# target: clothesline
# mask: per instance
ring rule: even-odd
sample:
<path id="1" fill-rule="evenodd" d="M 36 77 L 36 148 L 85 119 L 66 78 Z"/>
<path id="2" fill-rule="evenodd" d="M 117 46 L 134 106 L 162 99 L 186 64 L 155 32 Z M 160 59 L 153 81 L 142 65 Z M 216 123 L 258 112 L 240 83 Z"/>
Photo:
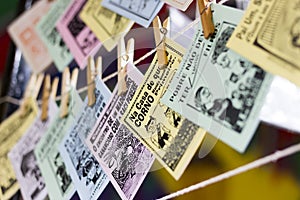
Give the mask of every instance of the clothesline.
<path id="1" fill-rule="evenodd" d="M 200 20 L 201 19 L 197 18 L 194 20 L 186 26 L 170 39 L 174 40 L 176 39 L 188 30 L 200 22 Z M 16 105 L 20 105 L 21 104 L 21 100 L 8 96 L 4 96 L 6 97 L 0 97 L 0 105 L 7 102 L 7 103 L 11 103 Z M 135 61 L 134 62 L 133 64 L 136 66 L 141 62 L 146 59 L 154 53 L 156 52 L 156 47 Z M 118 74 L 117 70 L 116 72 L 112 73 L 108 75 L 102 79 L 105 83 L 106 82 L 111 79 L 117 76 Z M 79 94 L 80 94 L 86 91 L 87 91 L 88 87 L 86 86 L 83 87 L 78 89 L 77 90 Z M 54 99 L 57 101 L 61 100 L 61 94 L 60 96 L 58 96 Z M 38 103 L 41 104 L 41 100 L 39 100 Z M 224 0 L 227 1 L 229 0 Z"/>
<path id="2" fill-rule="evenodd" d="M 159 200 L 164 200 L 173 198 L 207 186 L 224 180 L 256 168 L 260 167 L 269 163 L 277 161 L 277 160 L 291 155 L 296 153 L 300 151 L 300 143 L 295 145 L 291 146 L 267 156 L 256 160 L 252 162 L 237 168 L 229 171 L 196 184 L 183 189 L 158 199 Z M 193 27 L 200 22 L 200 18 L 198 17 L 186 26 L 184 28 L 171 38 L 171 39 L 175 40 L 176 39 L 188 30 Z M 0 105 L 6 102 L 11 103 L 16 105 L 20 105 L 22 101 L 18 99 L 8 96 L 0 97 Z M 135 66 L 156 52 L 156 47 L 138 59 L 134 63 Z M 111 79 L 117 76 L 118 72 L 115 72 L 103 78 L 103 81 L 106 82 Z M 87 91 L 87 86 L 77 89 L 78 93 L 81 93 Z M 230 0 L 223 0 L 218 3 L 223 4 Z M 57 96 L 55 100 L 60 100 L 62 96 Z M 41 100 L 39 100 L 38 103 L 41 104 Z M 215 0 L 211 2 L 216 2 Z"/>
<path id="3" fill-rule="evenodd" d="M 274 153 L 259 159 L 255 160 L 254 161 L 247 164 L 221 174 L 201 182 L 183 189 L 165 196 L 158 199 L 156 200 L 165 200 L 177 197 L 182 195 L 207 186 L 224 180 L 248 171 L 262 166 L 272 162 L 276 162 L 279 159 L 284 158 L 293 154 L 300 152 L 300 142 L 299 144 L 293 145 L 282 150 L 279 150 Z"/>

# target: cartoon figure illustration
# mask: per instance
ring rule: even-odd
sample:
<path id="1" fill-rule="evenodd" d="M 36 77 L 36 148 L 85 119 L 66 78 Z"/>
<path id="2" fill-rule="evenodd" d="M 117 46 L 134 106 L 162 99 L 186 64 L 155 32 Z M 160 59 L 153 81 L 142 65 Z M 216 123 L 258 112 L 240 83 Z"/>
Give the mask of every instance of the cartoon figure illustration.
<path id="1" fill-rule="evenodd" d="M 68 188 L 72 181 L 71 182 L 71 178 L 68 174 L 66 170 L 66 167 L 59 153 L 57 153 L 55 157 L 54 164 L 57 167 L 56 172 L 57 177 L 59 178 L 61 182 L 60 183 L 60 187 L 63 192 L 65 192 Z"/>
<path id="2" fill-rule="evenodd" d="M 98 39 L 97 39 L 92 31 L 88 29 L 83 29 L 78 35 L 76 38 L 76 40 L 82 50 L 82 52 L 86 55 L 94 48 L 98 41 Z"/>
<path id="3" fill-rule="evenodd" d="M 170 144 L 173 139 L 173 135 L 172 137 L 171 132 L 165 125 L 156 122 L 156 119 L 151 116 L 148 122 L 145 126 L 147 132 L 151 134 L 151 139 L 154 144 L 159 148 L 162 149 L 166 149 Z"/>
<path id="4" fill-rule="evenodd" d="M 297 17 L 293 23 L 292 27 L 290 31 L 290 34 L 292 38 L 292 45 L 297 48 L 300 48 L 300 17 L 298 17 L 298 19 Z"/>
<path id="5" fill-rule="evenodd" d="M 138 172 L 136 172 L 137 168 L 136 165 L 137 165 L 144 148 L 141 142 L 137 138 L 133 137 L 131 133 L 123 127 L 121 127 L 118 133 L 114 139 L 113 144 L 108 150 L 108 152 L 104 155 L 105 159 L 110 168 L 113 168 L 112 174 L 114 178 L 117 182 L 121 189 L 126 188 L 126 183 L 135 177 Z"/>
<path id="6" fill-rule="evenodd" d="M 34 180 L 37 184 L 38 183 L 36 188 L 31 195 L 31 198 L 34 199 L 37 197 L 40 192 L 44 189 L 45 185 L 45 184 L 42 177 L 41 172 L 36 163 L 36 159 L 32 149 L 32 151 L 29 152 L 23 155 L 23 158 L 21 164 L 21 171 L 23 176 L 25 177 L 34 178 Z"/>
<path id="7" fill-rule="evenodd" d="M 61 50 L 61 55 L 63 58 L 67 57 L 70 53 L 70 52 L 68 48 L 63 40 L 60 36 L 56 28 L 54 28 L 47 36 L 48 39 L 50 43 L 54 46 L 59 46 Z"/>
<path id="8" fill-rule="evenodd" d="M 195 103 L 196 107 L 200 108 L 202 112 L 211 116 L 218 120 L 220 120 L 228 123 L 233 126 L 236 122 L 238 119 L 239 114 L 240 110 L 234 107 L 231 100 L 229 98 L 221 99 L 214 99 L 213 101 L 213 96 L 212 94 L 207 87 L 202 86 L 201 85 L 196 92 L 195 97 Z"/>
<path id="9" fill-rule="evenodd" d="M 178 128 L 182 118 L 181 115 L 174 111 L 168 107 L 167 107 L 166 111 L 164 113 L 167 118 L 169 122 L 173 127 Z"/>
<path id="10" fill-rule="evenodd" d="M 234 73 L 231 74 L 230 82 L 231 81 L 235 83 L 251 69 L 252 65 L 252 63 L 243 58 L 239 56 L 235 53 L 227 48 L 226 45 L 227 42 L 234 30 L 234 28 L 232 27 L 227 27 L 221 34 L 216 43 L 216 45 L 213 53 L 211 59 L 211 63 L 224 69 L 234 69 Z"/>
<path id="11" fill-rule="evenodd" d="M 82 153 L 78 158 L 76 166 L 76 170 L 79 178 L 81 181 L 81 179 L 83 176 L 83 166 L 85 161 L 88 157 L 88 153 L 85 152 L 85 150 L 83 150 Z"/>
<path id="12" fill-rule="evenodd" d="M 118 167 L 114 169 L 112 173 L 114 177 L 118 183 L 121 189 L 123 189 L 125 185 L 128 180 L 129 179 L 134 177 L 136 173 L 135 170 L 135 164 L 138 159 L 138 155 L 135 154 L 134 149 L 130 146 L 126 147 L 128 148 L 122 149 L 122 152 L 119 153 L 119 163 Z"/>

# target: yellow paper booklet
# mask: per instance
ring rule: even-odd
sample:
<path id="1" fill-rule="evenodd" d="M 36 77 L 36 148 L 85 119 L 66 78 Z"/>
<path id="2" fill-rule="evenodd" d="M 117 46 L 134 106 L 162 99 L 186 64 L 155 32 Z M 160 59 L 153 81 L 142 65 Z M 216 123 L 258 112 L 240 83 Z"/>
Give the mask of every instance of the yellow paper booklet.
<path id="1" fill-rule="evenodd" d="M 121 120 L 134 135 L 141 140 L 146 147 L 153 153 L 160 162 L 176 180 L 178 180 L 189 163 L 204 137 L 205 131 L 183 117 L 168 107 L 160 103 L 160 97 L 164 94 L 182 59 L 184 51 L 184 49 L 173 41 L 166 39 L 166 49 L 168 57 L 168 66 L 164 69 L 159 68 L 157 60 L 157 55 L 155 55 L 154 59 L 149 67 L 142 84 L 140 85 L 127 108 L 127 109 Z"/>
<path id="2" fill-rule="evenodd" d="M 300 64 L 299 60 L 300 54 L 300 10 L 299 1 L 281 0 L 269 0 L 267 1 L 251 1 L 247 9 L 243 18 L 238 26 L 233 33 L 232 36 L 228 42 L 228 47 L 240 54 L 262 68 L 274 74 L 282 76 L 287 79 L 300 86 Z"/>
<path id="3" fill-rule="evenodd" d="M 110 52 L 117 44 L 121 36 L 126 34 L 130 29 L 134 23 L 133 21 L 119 15 L 101 6 L 102 0 L 88 0 L 83 9 L 80 15 L 81 18 L 86 24 L 94 33 L 98 39 L 102 42 L 103 46 Z"/>
<path id="4" fill-rule="evenodd" d="M 30 126 L 33 122 L 37 115 L 38 109 L 35 100 L 31 99 L 28 104 L 28 108 L 25 112 L 23 116 L 21 116 L 21 108 L 14 113 L 8 118 L 0 124 L 0 178 L 0 188 L 1 186 L 0 195 L 0 200 L 10 199 L 15 193 L 19 189 L 19 185 L 16 179 L 12 164 L 8 158 L 8 153 L 13 147 Z"/>

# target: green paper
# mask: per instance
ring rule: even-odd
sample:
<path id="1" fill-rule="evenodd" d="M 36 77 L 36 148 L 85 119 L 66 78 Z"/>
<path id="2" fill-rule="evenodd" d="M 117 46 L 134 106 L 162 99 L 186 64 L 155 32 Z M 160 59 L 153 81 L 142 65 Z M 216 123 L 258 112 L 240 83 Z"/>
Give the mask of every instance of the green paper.
<path id="1" fill-rule="evenodd" d="M 83 103 L 78 94 L 74 89 L 70 93 L 70 99 L 69 112 L 68 116 L 61 119 L 58 112 L 55 119 L 46 133 L 41 139 L 37 145 L 35 150 L 35 154 L 42 174 L 45 180 L 47 191 L 48 189 L 50 199 L 70 199 L 75 192 L 75 188 L 72 182 L 71 178 L 69 174 L 66 170 L 66 167 L 58 150 L 58 147 L 62 140 L 65 135 L 71 130 L 73 126 L 75 121 L 75 117 L 80 113 L 83 108 Z"/>
<path id="2" fill-rule="evenodd" d="M 49 11 L 40 21 L 36 26 L 36 30 L 39 36 L 45 44 L 58 70 L 61 71 L 72 61 L 73 57 L 68 48 L 59 34 L 56 28 L 56 23 L 69 4 L 70 4 L 71 0 L 58 0 L 58 1 L 54 3 Z"/>

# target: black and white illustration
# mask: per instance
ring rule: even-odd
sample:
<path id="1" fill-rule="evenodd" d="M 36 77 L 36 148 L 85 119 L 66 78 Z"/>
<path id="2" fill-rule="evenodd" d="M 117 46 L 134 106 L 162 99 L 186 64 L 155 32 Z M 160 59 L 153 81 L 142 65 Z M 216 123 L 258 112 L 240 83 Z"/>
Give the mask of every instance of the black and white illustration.
<path id="1" fill-rule="evenodd" d="M 214 38 L 204 43 L 203 52 L 200 58 L 201 60 L 195 83 L 192 88 L 188 96 L 186 103 L 181 109 L 184 116 L 206 130 L 227 143 L 232 145 L 238 150 L 242 152 L 246 147 L 255 131 L 259 121 L 258 118 L 260 110 L 272 79 L 271 75 L 236 53 L 226 47 L 226 44 L 231 36 L 236 26 L 236 22 L 225 21 L 218 15 L 216 21 L 217 32 Z M 224 10 L 224 17 L 231 11 Z"/>
<path id="2" fill-rule="evenodd" d="M 129 105 L 121 119 L 124 124 L 135 136 L 139 138 L 144 145 L 154 154 L 156 158 L 177 181 L 179 179 L 197 149 L 203 138 L 205 133 L 204 129 L 197 128 L 192 131 L 187 131 L 183 123 L 185 119 L 183 116 L 174 110 L 160 102 L 161 97 L 166 91 L 170 81 L 174 75 L 180 64 L 183 56 L 184 49 L 175 42 L 168 39 L 166 39 L 166 48 L 168 60 L 168 64 L 165 69 L 161 69 L 157 61 L 157 57 L 154 58 L 145 75 L 142 83 L 135 93 Z M 176 148 L 177 142 L 181 140 L 180 149 Z M 182 135 L 183 131 L 186 134 Z M 189 143 L 184 142 L 189 140 Z M 193 122 L 186 122 L 191 124 Z M 190 138 L 194 140 L 191 142 Z"/>
<path id="3" fill-rule="evenodd" d="M 172 141 L 174 136 L 171 135 L 171 130 L 167 128 L 164 124 L 160 123 L 157 123 L 157 119 L 151 116 L 146 126 L 145 127 L 148 133 L 151 134 L 151 142 L 157 146 L 157 148 L 166 150 L 169 145 L 170 145 Z"/>
<path id="4" fill-rule="evenodd" d="M 67 169 L 70 175 L 75 187 L 80 198 L 85 199 L 97 199 L 107 185 L 109 181 L 107 177 L 102 169 L 100 165 L 93 155 L 83 142 L 88 136 L 90 132 L 92 127 L 95 125 L 96 121 L 110 97 L 111 93 L 107 87 L 104 82 L 97 77 L 95 80 L 96 86 L 95 91 L 95 96 L 96 100 L 95 104 L 91 107 L 87 105 L 88 99 L 85 99 L 85 106 L 80 114 L 76 117 L 76 122 L 72 128 L 64 138 L 59 146 L 59 150 L 64 161 Z"/>
<path id="5" fill-rule="evenodd" d="M 49 43 L 55 48 L 60 50 L 60 57 L 64 60 L 71 56 L 71 54 L 68 48 L 63 40 L 60 36 L 56 28 L 54 27 L 49 33 L 47 36 Z"/>
<path id="6" fill-rule="evenodd" d="M 64 137 L 69 131 L 73 127 L 75 120 L 75 116 L 79 115 L 83 108 L 83 103 L 79 95 L 72 87 L 70 92 L 69 107 L 69 112 L 67 117 L 61 119 L 59 111 L 56 113 L 55 118 L 53 122 L 46 132 L 44 137 L 41 138 L 34 151 L 43 176 L 45 180 L 46 186 L 48 193 L 50 199 L 70 199 L 73 195 L 75 191 L 75 188 L 71 178 L 70 173 L 67 168 L 65 163 L 58 149 Z"/>
<path id="7" fill-rule="evenodd" d="M 239 10 L 216 4 L 212 4 L 211 7 L 214 13 L 219 13 L 213 15 L 213 19 L 215 26 L 215 32 L 209 40 L 204 39 L 202 27 L 199 26 L 191 44 L 180 65 L 167 91 L 162 98 L 161 102 L 173 109 L 184 117 L 211 133 L 215 138 L 221 140 L 235 149 L 241 152 L 245 150 L 254 133 L 259 122 L 259 114 L 270 85 L 272 81 L 272 75 L 266 72 L 243 57 L 229 49 L 226 46 L 242 17 L 243 12 Z"/>
<path id="8" fill-rule="evenodd" d="M 154 160 L 154 158 L 150 151 L 121 123 L 120 118 L 124 113 L 138 86 L 141 82 L 143 77 L 141 73 L 133 64 L 129 63 L 127 66 L 127 73 L 126 80 L 127 90 L 124 94 L 118 95 L 118 86 L 116 86 L 109 101 L 107 103 L 90 134 L 86 141 L 89 149 L 98 161 L 114 187 L 122 199 L 132 200 L 147 174 Z"/>
<path id="9" fill-rule="evenodd" d="M 32 151 L 28 152 L 29 153 L 24 154 L 21 162 L 21 167 L 20 169 L 24 178 L 27 180 L 27 184 L 30 184 L 31 186 L 36 185 L 35 189 L 34 190 L 30 196 L 32 200 L 37 199 L 38 196 L 42 191 L 45 187 L 45 184 L 39 168 L 37 165 L 35 156 L 32 149 Z"/>
<path id="10" fill-rule="evenodd" d="M 56 2 L 55 2 L 47 13 L 38 23 L 36 27 L 36 30 L 39 36 L 43 41 L 47 47 L 48 51 L 52 58 L 57 68 L 61 71 L 72 61 L 73 57 L 64 41 L 58 32 L 58 31 L 55 26 L 60 16 L 64 11 L 71 1 L 72 0 L 61 0 Z"/>
<path id="11" fill-rule="evenodd" d="M 300 48 L 300 17 L 299 17 L 295 19 L 294 20 L 290 31 L 291 41 L 292 45 L 297 48 Z M 299 9 L 300 11 L 300 8 L 298 8 Z"/>
<path id="12" fill-rule="evenodd" d="M 47 191 L 44 178 L 41 173 L 41 170 L 37 162 L 37 158 L 34 153 L 34 150 L 41 137 L 44 135 L 49 126 L 53 121 L 58 108 L 54 101 L 50 100 L 49 105 L 48 119 L 42 122 L 38 116 L 33 123 L 11 150 L 8 155 L 14 169 L 17 180 L 19 184 L 23 199 L 26 200 L 44 199 L 47 195 Z"/>
<path id="13" fill-rule="evenodd" d="M 94 157 L 85 146 L 82 142 L 80 138 L 78 136 L 72 137 L 70 134 L 70 136 L 64 143 L 64 147 L 68 152 L 68 154 L 72 162 L 74 169 L 76 169 L 77 176 L 80 181 L 85 184 L 86 187 L 91 187 L 95 186 L 97 182 L 99 182 L 101 176 L 104 176 L 104 173 L 101 168 L 99 164 Z"/>
<path id="14" fill-rule="evenodd" d="M 215 67 L 221 76 L 222 82 L 224 86 L 224 91 L 225 93 L 223 97 L 218 97 L 219 94 L 214 94 L 214 90 L 202 80 L 197 83 L 197 87 L 194 94 L 194 104 L 189 104 L 199 111 L 217 121 L 228 128 L 240 133 L 241 133 L 245 125 L 254 105 L 257 96 L 264 79 L 266 72 L 254 65 L 250 62 L 231 51 L 225 46 L 234 29 L 235 28 L 229 25 L 225 25 L 220 32 L 220 35 L 216 41 L 214 49 L 211 50 L 211 56 L 207 62 L 210 67 Z"/>
<path id="15" fill-rule="evenodd" d="M 95 35 L 86 25 L 80 18 L 79 15 L 81 10 L 84 5 L 83 3 L 81 6 L 81 9 L 79 9 L 77 14 L 74 17 L 68 24 L 67 26 L 70 32 L 75 40 L 83 55 L 86 56 L 98 45 L 99 41 Z"/>
<path id="16" fill-rule="evenodd" d="M 155 110 L 149 118 L 148 122 L 145 126 L 145 130 L 146 130 L 148 134 L 150 134 L 151 141 L 157 148 L 162 150 L 166 152 L 168 152 L 170 146 L 173 142 L 174 138 L 177 136 L 177 132 L 173 130 L 178 130 L 181 126 L 183 118 L 182 119 L 181 115 L 176 112 L 168 107 L 164 105 L 159 103 L 154 110 Z M 162 114 L 166 118 L 168 123 L 162 122 L 161 118 L 158 119 L 154 116 L 161 116 Z"/>
<path id="17" fill-rule="evenodd" d="M 93 184 L 95 185 L 99 178 L 103 173 L 98 163 L 93 156 L 87 156 L 84 154 L 88 154 L 87 149 L 83 151 L 82 150 L 82 154 L 79 158 L 76 167 L 77 173 L 80 180 L 84 178 L 86 178 L 86 179 L 85 183 L 87 187 L 89 184 Z"/>
<path id="18" fill-rule="evenodd" d="M 162 2 L 158 0 L 103 0 L 102 5 L 103 6 L 119 14 L 120 15 L 130 19 L 141 25 L 145 27 L 148 27 L 163 5 L 163 2 Z"/>
<path id="19" fill-rule="evenodd" d="M 73 0 L 70 4 L 67 9 L 64 13 L 56 23 L 56 27 L 61 36 L 68 47 L 74 58 L 76 62 L 79 66 L 82 69 L 86 67 L 87 63 L 88 56 L 93 56 L 98 51 L 101 46 L 100 42 L 95 35 L 81 19 L 80 14 L 85 5 L 88 0 Z"/>
<path id="20" fill-rule="evenodd" d="M 113 170 L 111 173 L 114 178 L 119 186 L 125 194 L 129 195 L 128 193 L 134 185 L 136 179 L 142 175 L 144 175 L 140 173 L 146 171 L 148 166 L 149 158 L 151 158 L 151 153 L 147 151 L 146 147 L 136 138 L 130 132 L 124 125 L 121 125 L 113 141 L 106 154 L 104 154 L 104 160 L 107 164 Z M 140 158 L 147 158 L 144 160 Z"/>
<path id="21" fill-rule="evenodd" d="M 219 37 L 216 39 L 215 46 L 210 50 L 211 54 L 206 63 L 206 67 L 201 75 L 202 81 L 200 78 L 195 86 L 194 101 L 189 103 L 190 106 L 207 116 L 212 118 L 223 125 L 240 133 L 243 127 L 243 123 L 238 124 L 238 119 L 242 122 L 247 119 L 247 115 L 243 118 L 239 117 L 240 115 L 247 105 L 245 97 L 249 97 L 249 91 L 248 87 L 252 88 L 251 82 L 253 77 L 253 71 L 259 68 L 255 68 L 252 64 L 231 51 L 225 46 L 234 29 L 234 27 L 228 24 L 224 24 L 221 28 Z M 217 81 L 221 82 L 220 86 L 224 88 L 213 88 L 212 84 L 209 85 L 207 80 L 209 76 L 205 75 L 210 73 L 208 68 L 215 68 L 215 71 L 219 72 L 219 76 Z M 262 71 L 262 76 L 259 81 L 260 83 L 264 76 Z M 252 98 L 255 98 L 256 94 L 254 94 Z M 247 100 L 251 101 L 251 98 Z M 249 111 L 245 113 L 249 113 Z"/>
<path id="22" fill-rule="evenodd" d="M 281 59 L 285 62 L 292 63 L 295 67 L 299 67 L 299 63 L 298 58 L 300 55 L 300 12 L 299 1 L 296 0 L 292 2 L 285 0 L 274 1 L 272 8 L 274 11 L 269 14 L 263 22 L 263 24 L 260 29 L 257 35 L 255 42 L 256 46 Z"/>
<path id="23" fill-rule="evenodd" d="M 77 131 L 71 131 L 71 133 L 65 137 L 60 147 L 60 151 L 64 160 L 68 170 L 80 197 L 84 197 L 88 199 L 94 199 L 98 197 L 102 192 L 108 183 L 109 181 L 103 171 L 98 162 L 85 145 L 82 141 L 78 135 Z"/>
<path id="24" fill-rule="evenodd" d="M 56 183 L 59 187 L 61 194 L 65 194 L 71 185 L 72 181 L 70 176 L 68 172 L 67 171 L 65 164 L 59 152 L 54 151 L 50 158 L 50 160 L 48 161 L 50 165 L 50 167 L 56 176 Z"/>

